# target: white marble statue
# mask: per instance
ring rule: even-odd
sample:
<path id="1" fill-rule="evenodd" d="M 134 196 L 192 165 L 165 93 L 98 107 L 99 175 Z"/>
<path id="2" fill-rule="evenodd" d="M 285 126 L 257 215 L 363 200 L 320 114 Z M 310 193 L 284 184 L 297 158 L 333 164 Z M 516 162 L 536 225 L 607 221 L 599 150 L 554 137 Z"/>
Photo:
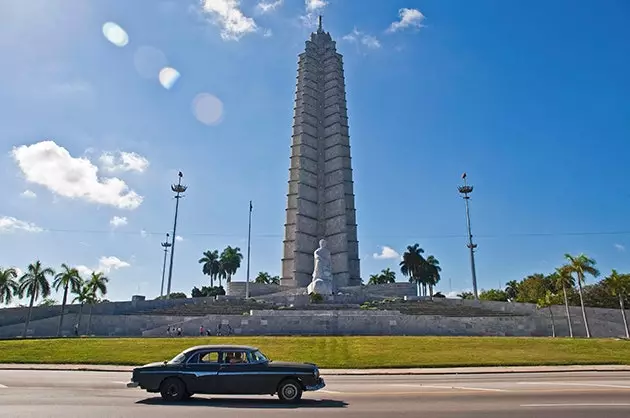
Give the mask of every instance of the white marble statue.
<path id="1" fill-rule="evenodd" d="M 319 248 L 314 253 L 314 269 L 311 282 L 308 287 L 308 293 L 316 293 L 324 295 L 329 295 L 333 293 L 332 284 L 332 265 L 331 254 L 327 247 L 327 243 L 325 239 L 321 239 L 319 243 Z"/>

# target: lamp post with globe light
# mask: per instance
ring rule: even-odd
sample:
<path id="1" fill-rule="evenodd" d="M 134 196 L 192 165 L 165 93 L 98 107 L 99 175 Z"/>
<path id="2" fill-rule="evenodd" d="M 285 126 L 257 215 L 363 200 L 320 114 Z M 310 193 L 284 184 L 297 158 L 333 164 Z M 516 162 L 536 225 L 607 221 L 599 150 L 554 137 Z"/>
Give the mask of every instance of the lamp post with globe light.
<path id="1" fill-rule="evenodd" d="M 462 176 L 465 185 L 457 187 L 459 192 L 462 196 L 465 202 L 466 212 L 467 225 L 468 237 L 468 242 L 467 246 L 470 251 L 470 256 L 471 270 L 473 289 L 473 294 L 475 299 L 478 299 L 478 293 L 476 275 L 475 263 L 474 256 L 474 252 L 477 247 L 477 244 L 474 244 L 472 240 L 471 224 L 470 219 L 469 205 L 470 195 L 473 190 L 473 186 L 467 184 L 467 175 L 465 172 Z"/>
<path id="2" fill-rule="evenodd" d="M 166 266 L 167 256 L 168 250 L 171 246 L 172 245 L 169 241 L 169 235 L 167 232 L 166 237 L 166 241 L 161 243 L 160 245 L 162 246 L 164 253 L 163 266 L 162 273 L 161 286 L 160 297 L 164 297 L 164 285 Z"/>

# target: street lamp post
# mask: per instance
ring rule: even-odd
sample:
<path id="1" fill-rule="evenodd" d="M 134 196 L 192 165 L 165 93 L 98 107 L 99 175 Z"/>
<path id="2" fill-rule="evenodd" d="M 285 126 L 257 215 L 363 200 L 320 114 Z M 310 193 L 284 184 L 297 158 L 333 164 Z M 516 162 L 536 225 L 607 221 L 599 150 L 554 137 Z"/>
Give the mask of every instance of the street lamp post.
<path id="1" fill-rule="evenodd" d="M 250 273 L 250 259 L 251 237 L 251 229 L 252 211 L 253 207 L 250 199 L 249 210 L 249 216 L 248 237 L 247 260 L 246 283 L 246 289 L 245 296 L 248 300 L 250 293 L 249 294 Z"/>
<path id="2" fill-rule="evenodd" d="M 164 282 L 165 278 L 166 262 L 167 258 L 168 248 L 171 247 L 171 243 L 169 241 L 169 235 L 167 232 L 166 237 L 166 241 L 161 243 L 164 253 L 163 266 L 162 273 L 161 286 L 160 297 L 163 297 L 164 293 Z"/>
<path id="3" fill-rule="evenodd" d="M 468 237 L 468 242 L 467 246 L 470 251 L 471 272 L 472 278 L 474 299 L 478 299 L 478 293 L 476 275 L 475 263 L 474 256 L 474 252 L 477 247 L 477 244 L 474 244 L 472 240 L 471 224 L 470 220 L 469 203 L 470 198 L 469 194 L 471 194 L 473 190 L 473 186 L 467 184 L 467 174 L 465 173 L 461 176 L 464 180 L 464 185 L 458 187 L 458 191 L 462 196 L 465 202 L 466 212 L 467 225 Z"/>
<path id="4" fill-rule="evenodd" d="M 172 278 L 174 256 L 175 248 L 176 236 L 176 232 L 178 213 L 179 201 L 183 193 L 187 190 L 187 186 L 181 184 L 183 173 L 180 171 L 178 174 L 178 183 L 176 186 L 175 184 L 171 185 L 171 189 L 175 194 L 176 204 L 174 220 L 173 232 L 171 242 L 171 253 L 170 258 L 168 279 L 167 286 L 167 298 L 170 299 Z"/>

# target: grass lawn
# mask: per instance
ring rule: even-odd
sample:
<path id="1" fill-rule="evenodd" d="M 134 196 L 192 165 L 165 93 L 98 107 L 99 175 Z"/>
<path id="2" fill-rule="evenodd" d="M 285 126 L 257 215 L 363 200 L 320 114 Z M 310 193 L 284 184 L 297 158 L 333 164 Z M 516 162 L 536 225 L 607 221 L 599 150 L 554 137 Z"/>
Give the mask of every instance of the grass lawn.
<path id="1" fill-rule="evenodd" d="M 187 347 L 203 344 L 240 344 L 257 346 L 273 360 L 312 362 L 323 368 L 371 368 L 482 366 L 630 364 L 630 342 L 610 339 L 527 338 L 505 337 L 409 337 L 387 336 L 383 337 L 230 337 L 166 338 L 76 338 L 32 340 L 0 340 L 0 363 L 45 363 L 135 365 L 170 359 Z"/>

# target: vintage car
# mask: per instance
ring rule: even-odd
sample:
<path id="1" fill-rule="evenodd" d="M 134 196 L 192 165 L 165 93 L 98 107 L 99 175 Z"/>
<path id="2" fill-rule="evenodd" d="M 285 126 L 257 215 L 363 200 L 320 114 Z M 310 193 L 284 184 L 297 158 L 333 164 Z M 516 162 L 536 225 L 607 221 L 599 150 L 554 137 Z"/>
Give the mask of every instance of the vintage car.
<path id="1" fill-rule="evenodd" d="M 134 368 L 131 380 L 126 386 L 132 388 L 139 387 L 151 393 L 160 393 L 165 401 L 180 401 L 189 398 L 194 394 L 214 394 L 247 395 L 277 394 L 280 400 L 287 402 L 295 402 L 301 399 L 303 391 L 316 391 L 326 386 L 324 380 L 320 377 L 318 368 L 315 364 L 279 362 L 269 360 L 261 351 L 254 347 L 242 346 L 206 345 L 188 348 L 169 361 L 153 363 L 140 367 Z"/>

